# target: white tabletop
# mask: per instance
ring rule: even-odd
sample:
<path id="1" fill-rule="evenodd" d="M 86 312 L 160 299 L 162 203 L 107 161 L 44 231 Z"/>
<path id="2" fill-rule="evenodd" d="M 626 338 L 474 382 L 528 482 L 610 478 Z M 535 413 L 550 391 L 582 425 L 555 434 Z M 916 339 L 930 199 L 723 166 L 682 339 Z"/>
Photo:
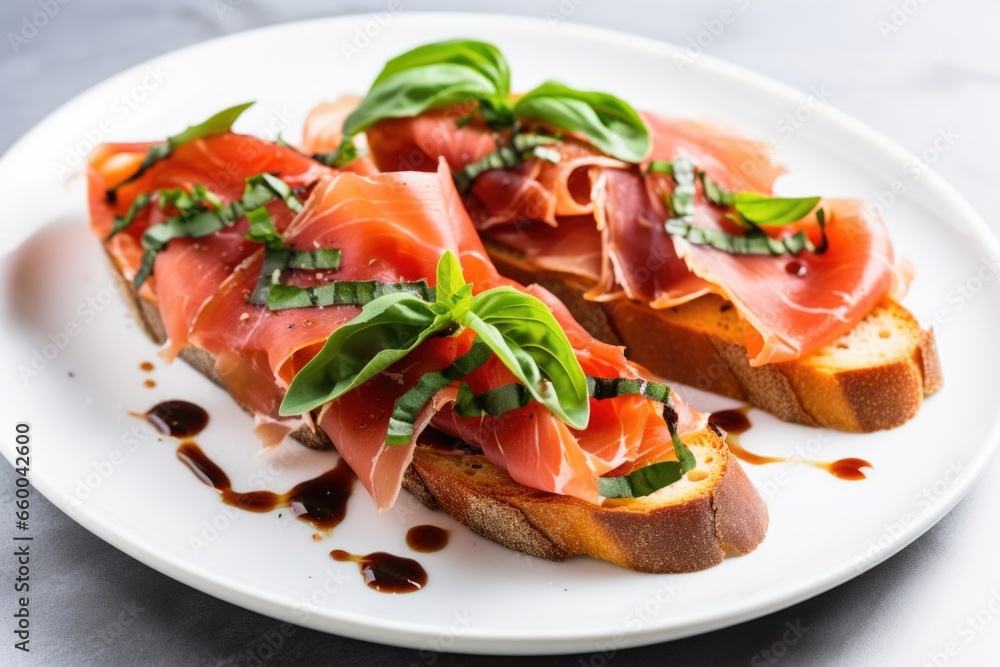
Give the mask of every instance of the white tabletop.
<path id="1" fill-rule="evenodd" d="M 28 657 L 13 649 L 7 621 L 0 623 L 0 663 L 135 665 L 360 664 L 411 665 L 504 664 L 520 665 L 691 664 L 811 665 L 816 664 L 982 665 L 1000 663 L 1000 523 L 1000 462 L 993 461 L 974 490 L 938 525 L 894 558 L 835 590 L 785 610 L 739 626 L 680 641 L 605 655 L 512 659 L 430 654 L 365 643 L 289 626 L 217 600 L 167 578 L 105 544 L 35 494 L 33 525 L 41 527 L 35 543 L 32 652 Z M 487 9 L 614 28 L 692 47 L 692 51 L 733 62 L 803 90 L 820 88 L 831 104 L 861 119 L 914 153 L 936 156 L 933 166 L 963 194 L 997 232 L 1000 222 L 991 210 L 1000 172 L 993 162 L 1000 147 L 1000 43 L 994 33 L 1000 22 L 1000 4 L 993 0 L 844 0 L 820 3 L 789 0 L 715 0 L 703 3 L 657 3 L 626 0 L 510 0 L 488 3 L 398 0 L 403 11 Z M 168 4 L 120 0 L 5 0 L 0 9 L 5 44 L 0 45 L 0 150 L 5 150 L 22 134 L 61 103 L 123 68 L 191 43 L 268 24 L 313 17 L 385 10 L 389 0 L 330 3 L 313 0 L 283 3 L 248 0 L 174 0 Z M 12 557 L 0 557 L 0 617 L 7 618 L 14 605 Z M 0 486 L 5 507 L 13 501 L 14 471 L 0 465 Z M 936 137 L 953 136 L 945 151 L 933 150 Z M 33 32 L 26 21 L 43 25 Z M 48 8 L 44 22 L 35 15 Z"/>

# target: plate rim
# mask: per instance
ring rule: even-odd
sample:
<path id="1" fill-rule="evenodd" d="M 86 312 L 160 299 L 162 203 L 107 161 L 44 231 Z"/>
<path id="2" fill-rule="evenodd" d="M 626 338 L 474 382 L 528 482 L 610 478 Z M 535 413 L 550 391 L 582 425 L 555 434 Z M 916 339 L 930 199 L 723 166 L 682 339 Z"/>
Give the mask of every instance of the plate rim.
<path id="1" fill-rule="evenodd" d="M 37 482 L 32 476 L 31 484 L 64 513 L 92 533 L 133 558 L 174 579 L 226 602 L 312 629 L 399 647 L 418 648 L 440 633 L 410 620 L 383 618 L 376 624 L 354 618 L 343 610 L 329 607 L 300 619 L 284 598 L 236 581 L 224 581 L 201 572 L 197 564 L 163 553 L 133 535 L 121 533 L 105 518 L 84 507 L 74 508 L 43 475 Z M 830 590 L 890 558 L 926 532 L 956 506 L 981 477 L 1000 446 L 1000 418 L 998 414 L 970 466 L 972 474 L 961 476 L 903 535 L 861 569 L 849 561 L 797 585 L 792 593 L 781 591 L 752 603 L 733 604 L 722 613 L 708 609 L 693 612 L 683 625 L 651 625 L 627 634 L 629 648 L 686 637 L 745 622 L 793 605 Z M 188 56 L 200 49 L 215 49 L 228 42 L 261 39 L 261 35 L 295 31 L 318 24 L 349 24 L 369 16 L 366 12 L 278 23 L 205 40 L 155 56 L 106 78 L 67 100 L 28 130 L 0 156 L 0 173 L 18 163 L 18 155 L 35 142 L 44 129 L 101 91 L 163 59 Z M 596 636 L 592 630 L 544 629 L 510 631 L 478 627 L 457 636 L 449 651 L 512 655 L 562 654 L 584 650 L 620 631 L 615 627 L 606 635 Z M 929 165 L 919 184 L 958 214 L 962 224 L 987 251 L 1000 256 L 1000 242 L 971 204 Z M 769 77 L 709 55 L 701 55 L 691 67 L 756 88 L 770 97 L 798 105 L 808 99 L 805 93 Z M 683 54 L 683 47 L 667 42 L 618 30 L 566 21 L 558 30 L 616 49 L 645 50 L 666 58 Z M 547 25 L 543 18 L 498 13 L 413 11 L 397 17 L 402 23 L 451 22 L 460 31 L 461 25 L 502 23 L 511 30 L 537 30 Z M 835 127 L 854 135 L 879 152 L 902 163 L 913 154 L 867 124 L 833 106 L 825 105 L 813 111 Z M 21 245 L 15 242 L 0 251 L 2 257 Z"/>

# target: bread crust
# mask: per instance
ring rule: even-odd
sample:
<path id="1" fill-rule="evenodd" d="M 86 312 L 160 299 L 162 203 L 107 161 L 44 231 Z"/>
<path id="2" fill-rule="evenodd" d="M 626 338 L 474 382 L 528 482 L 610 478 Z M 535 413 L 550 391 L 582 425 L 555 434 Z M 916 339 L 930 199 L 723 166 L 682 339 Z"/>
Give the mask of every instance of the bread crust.
<path id="1" fill-rule="evenodd" d="M 515 551 L 557 562 L 574 555 L 588 555 L 639 571 L 655 573 L 676 573 L 696 571 L 719 564 L 728 553 L 747 554 L 763 541 L 769 521 L 766 505 L 718 434 L 707 430 L 686 438 L 699 459 L 698 481 L 682 480 L 690 489 L 661 501 L 643 499 L 612 501 L 600 506 L 567 496 L 538 491 L 519 484 L 481 455 L 464 449 L 445 450 L 419 443 L 403 481 L 403 487 L 430 509 L 443 511 L 481 535 Z M 162 345 L 166 340 L 165 328 L 157 305 L 137 295 L 109 255 L 109 262 L 124 300 L 138 323 L 153 341 Z M 191 345 L 182 349 L 178 355 L 196 370 L 221 385 L 212 354 Z M 305 425 L 290 435 L 311 448 L 326 449 L 335 447 L 324 432 Z"/>
<path id="2" fill-rule="evenodd" d="M 943 381 L 932 330 L 921 330 L 913 316 L 900 305 L 889 299 L 877 306 L 870 317 L 888 313 L 900 323 L 898 333 L 911 341 L 905 350 L 855 368 L 831 368 L 818 353 L 788 362 L 751 368 L 736 314 L 728 303 L 713 294 L 678 308 L 656 310 L 638 302 L 623 299 L 607 302 L 592 302 L 583 296 L 591 286 L 585 278 L 541 269 L 523 254 L 485 238 L 486 248 L 500 273 L 525 284 L 538 283 L 555 294 L 590 333 L 606 343 L 625 346 L 629 359 L 668 379 L 750 403 L 788 422 L 855 432 L 868 432 L 899 427 L 917 413 L 924 397 L 939 389 Z"/>

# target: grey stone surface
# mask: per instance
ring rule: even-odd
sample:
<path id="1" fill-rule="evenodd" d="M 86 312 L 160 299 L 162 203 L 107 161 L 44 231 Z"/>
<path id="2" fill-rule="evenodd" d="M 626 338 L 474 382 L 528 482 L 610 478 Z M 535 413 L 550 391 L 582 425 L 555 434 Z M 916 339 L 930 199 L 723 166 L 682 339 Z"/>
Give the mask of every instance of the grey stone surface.
<path id="1" fill-rule="evenodd" d="M 104 543 L 35 494 L 33 525 L 40 527 L 35 541 L 32 654 L 25 656 L 11 648 L 9 611 L 13 605 L 11 558 L 0 558 L 0 658 L 1 664 L 92 665 L 250 665 L 254 664 L 489 665 L 729 665 L 901 664 L 893 658 L 904 654 L 912 664 L 993 665 L 1000 654 L 1000 617 L 968 636 L 962 623 L 987 607 L 991 594 L 1000 588 L 999 537 L 994 508 L 1000 505 L 1000 465 L 994 460 L 977 487 L 937 526 L 887 563 L 827 593 L 793 607 L 732 628 L 666 644 L 601 655 L 519 658 L 423 654 L 291 627 L 215 599 L 161 575 Z M 783 0 L 717 0 L 701 3 L 659 3 L 618 0 L 512 0 L 490 3 L 401 0 L 404 11 L 482 9 L 542 17 L 565 16 L 570 20 L 614 28 L 686 45 L 728 8 L 739 18 L 704 47 L 705 53 L 736 63 L 801 89 L 823 84 L 833 91 L 832 104 L 860 118 L 916 154 L 930 145 L 939 129 L 952 127 L 960 140 L 933 165 L 998 229 L 993 211 L 997 177 L 1000 47 L 991 33 L 1000 20 L 1000 5 L 993 0 L 954 0 L 948 3 L 919 0 L 844 0 L 832 4 Z M 0 150 L 4 150 L 45 115 L 80 92 L 132 64 L 205 39 L 279 22 L 383 9 L 387 2 L 267 2 L 247 0 L 178 0 L 157 3 L 120 0 L 5 0 L 0 7 L 4 43 L 0 45 Z M 59 8 L 25 43 L 10 39 L 44 6 Z M 15 475 L 7 465 L 0 466 L 0 507 L 11 507 Z M 801 640 L 769 655 L 765 654 L 796 622 L 808 630 Z M 265 648 L 268 637 L 283 637 L 277 650 Z M 954 658 L 942 652 L 952 640 L 958 650 Z"/>

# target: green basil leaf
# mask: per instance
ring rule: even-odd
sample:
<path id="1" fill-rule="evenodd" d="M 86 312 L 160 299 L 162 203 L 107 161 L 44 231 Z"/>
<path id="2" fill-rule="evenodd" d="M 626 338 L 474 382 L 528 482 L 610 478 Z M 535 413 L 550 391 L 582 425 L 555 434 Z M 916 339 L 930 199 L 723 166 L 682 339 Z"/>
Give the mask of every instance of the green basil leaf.
<path id="1" fill-rule="evenodd" d="M 380 121 L 391 118 L 413 117 L 429 110 L 475 100 L 479 101 L 484 113 L 491 115 L 509 115 L 507 99 L 509 95 L 509 70 L 505 59 L 497 48 L 489 44 L 473 40 L 453 40 L 422 46 L 396 57 L 387 63 L 362 102 L 345 120 L 343 135 L 347 141 Z"/>
<path id="2" fill-rule="evenodd" d="M 460 290 L 468 285 L 463 275 L 462 268 L 457 257 L 451 250 L 444 252 L 439 260 L 436 270 L 436 298 L 437 302 L 448 306 L 452 305 Z"/>
<path id="3" fill-rule="evenodd" d="M 196 125 L 190 126 L 178 134 L 169 136 L 166 142 L 152 145 L 137 171 L 123 181 L 106 191 L 106 197 L 109 201 L 114 202 L 118 188 L 141 177 L 145 172 L 157 162 L 170 156 L 176 148 L 195 140 L 229 132 L 233 124 L 240 115 L 255 102 L 249 102 L 228 108 L 217 113 L 208 119 Z"/>
<path id="4" fill-rule="evenodd" d="M 498 97 L 506 98 L 510 91 L 510 75 L 508 63 L 498 48 L 491 44 L 477 40 L 463 39 L 455 39 L 423 45 L 389 60 L 374 82 L 373 87 L 383 83 L 393 76 L 403 71 L 448 63 L 462 66 L 477 72 L 484 78 L 492 83 Z"/>
<path id="5" fill-rule="evenodd" d="M 498 287 L 479 294 L 472 299 L 468 313 L 464 317 L 455 319 L 458 323 L 473 329 L 524 385 L 532 396 L 568 425 L 578 429 L 585 428 L 589 420 L 589 401 L 586 378 L 565 333 L 547 306 L 537 298 L 509 287 Z"/>
<path id="6" fill-rule="evenodd" d="M 765 226 L 779 226 L 793 223 L 807 216 L 816 206 L 820 200 L 819 196 L 800 198 L 787 198 L 773 197 L 750 192 L 734 193 L 732 202 L 737 212 L 748 221 L 756 225 Z"/>
<path id="7" fill-rule="evenodd" d="M 607 478 L 603 477 L 598 479 L 600 495 L 606 498 L 636 498 L 649 495 L 681 479 L 684 473 L 681 463 L 677 461 L 665 461 L 641 468 L 626 475 Z"/>
<path id="8" fill-rule="evenodd" d="M 381 297 L 364 306 L 359 315 L 333 332 L 320 352 L 296 374 L 281 404 L 280 414 L 286 416 L 304 413 L 337 398 L 358 386 L 404 357 L 429 337 L 446 328 L 450 323 L 447 318 L 437 316 L 428 302 L 409 293 L 396 293 Z"/>
<path id="9" fill-rule="evenodd" d="M 520 119 L 539 121 L 564 130 L 582 135 L 597 148 L 611 156 L 629 163 L 639 163 L 646 159 L 651 149 L 651 139 L 649 129 L 644 121 L 631 105 L 617 97 L 607 93 L 580 91 L 551 80 L 539 86 L 518 99 L 514 106 L 514 115 Z"/>

